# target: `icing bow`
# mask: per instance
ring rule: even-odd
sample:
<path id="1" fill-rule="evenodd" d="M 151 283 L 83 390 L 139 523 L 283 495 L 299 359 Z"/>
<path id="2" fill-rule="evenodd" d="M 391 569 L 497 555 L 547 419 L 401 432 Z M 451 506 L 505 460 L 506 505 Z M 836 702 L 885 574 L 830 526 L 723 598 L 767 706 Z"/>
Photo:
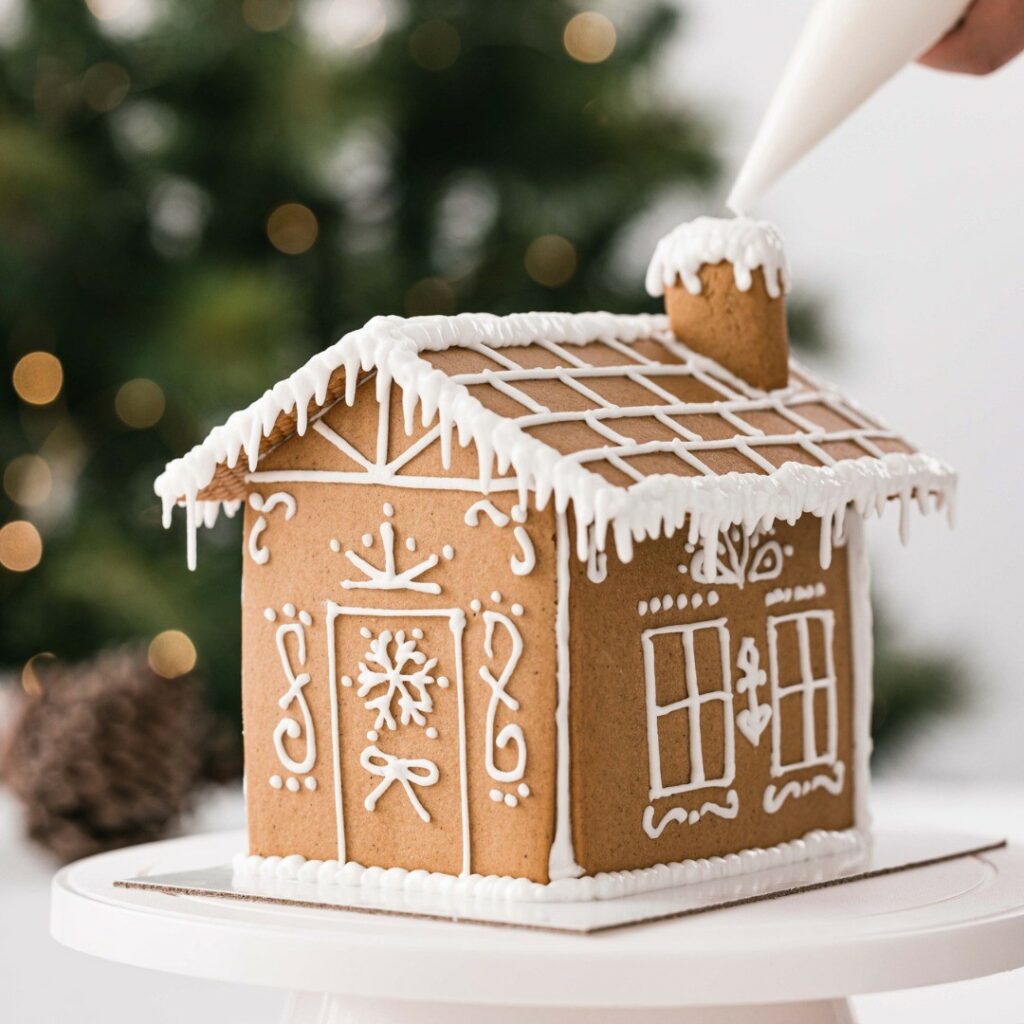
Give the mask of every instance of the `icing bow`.
<path id="1" fill-rule="evenodd" d="M 360 757 L 360 764 L 373 775 L 379 776 L 382 780 L 366 798 L 364 804 L 368 811 L 373 811 L 380 797 L 384 795 L 396 780 L 401 784 L 417 814 L 425 822 L 432 820 L 413 790 L 413 786 L 430 786 L 437 783 L 440 774 L 435 763 L 426 759 L 404 758 L 382 752 L 375 745 L 364 749 Z"/>

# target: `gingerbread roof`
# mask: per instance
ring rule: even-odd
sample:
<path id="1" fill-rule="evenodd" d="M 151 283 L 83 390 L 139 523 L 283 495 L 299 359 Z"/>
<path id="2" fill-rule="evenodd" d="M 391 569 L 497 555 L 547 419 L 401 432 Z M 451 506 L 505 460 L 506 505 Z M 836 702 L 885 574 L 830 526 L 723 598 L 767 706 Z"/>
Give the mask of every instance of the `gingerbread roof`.
<path id="1" fill-rule="evenodd" d="M 862 516 L 881 511 L 888 498 L 899 497 L 905 511 L 913 498 L 922 513 L 951 504 L 956 475 L 944 464 L 919 452 L 835 390 L 793 363 L 787 388 L 762 393 L 674 339 L 665 316 L 531 313 L 500 317 L 484 314 L 412 318 L 380 317 L 343 337 L 247 408 L 235 414 L 186 455 L 170 463 L 155 483 L 167 524 L 174 504 L 187 505 L 191 536 L 198 520 L 210 522 L 223 504 L 232 512 L 247 491 L 246 478 L 267 451 L 294 434 L 301 434 L 336 401 L 355 402 L 358 384 L 374 374 L 378 388 L 399 386 L 408 425 L 417 411 L 425 424 L 438 422 L 443 452 L 449 450 L 452 437 L 479 450 L 481 482 L 486 488 L 494 468 L 514 474 L 524 497 L 531 491 L 539 508 L 553 498 L 559 512 L 571 506 L 582 556 L 590 542 L 602 550 L 610 527 L 620 559 L 630 559 L 633 541 L 688 526 L 690 538 L 706 540 L 734 522 L 750 528 L 811 513 L 838 527 L 849 504 Z"/>

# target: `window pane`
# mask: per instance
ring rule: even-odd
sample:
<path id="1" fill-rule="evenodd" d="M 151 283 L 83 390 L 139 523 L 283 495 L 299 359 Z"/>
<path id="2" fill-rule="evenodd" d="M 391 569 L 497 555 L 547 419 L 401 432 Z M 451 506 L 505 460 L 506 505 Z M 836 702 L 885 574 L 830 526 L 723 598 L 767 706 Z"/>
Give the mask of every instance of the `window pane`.
<path id="1" fill-rule="evenodd" d="M 721 692 L 724 688 L 721 640 L 719 632 L 716 628 L 699 628 L 692 633 L 698 688 L 700 693 Z"/>
<path id="2" fill-rule="evenodd" d="M 690 736 L 688 710 L 684 708 L 660 717 L 658 724 L 658 733 L 660 748 L 661 778 L 663 788 L 667 789 L 677 786 L 688 784 L 691 780 L 690 757 Z"/>
<path id="3" fill-rule="evenodd" d="M 674 632 L 653 635 L 650 639 L 653 645 L 654 653 L 656 702 L 659 707 L 667 706 L 687 697 L 683 650 L 679 634 Z"/>
<path id="4" fill-rule="evenodd" d="M 826 658 L 826 646 L 825 623 L 821 618 L 808 618 L 807 623 L 811 665 L 814 679 L 821 679 L 826 678 L 828 674 L 828 668 Z"/>
<path id="5" fill-rule="evenodd" d="M 797 622 L 793 620 L 777 623 L 776 636 L 778 664 L 778 681 L 780 686 L 784 687 L 793 685 L 802 681 L 800 661 Z"/>
<path id="6" fill-rule="evenodd" d="M 723 779 L 726 775 L 725 754 L 725 703 L 720 700 L 709 700 L 701 704 L 700 713 L 701 733 L 705 776 L 707 780 Z"/>
<path id="7" fill-rule="evenodd" d="M 803 724 L 803 696 L 798 692 L 783 697 L 779 702 L 779 719 L 781 730 L 780 760 L 782 767 L 804 761 Z"/>
<path id="8" fill-rule="evenodd" d="M 829 751 L 828 720 L 828 690 L 824 688 L 817 688 L 814 693 L 814 714 L 816 755 L 823 758 Z"/>

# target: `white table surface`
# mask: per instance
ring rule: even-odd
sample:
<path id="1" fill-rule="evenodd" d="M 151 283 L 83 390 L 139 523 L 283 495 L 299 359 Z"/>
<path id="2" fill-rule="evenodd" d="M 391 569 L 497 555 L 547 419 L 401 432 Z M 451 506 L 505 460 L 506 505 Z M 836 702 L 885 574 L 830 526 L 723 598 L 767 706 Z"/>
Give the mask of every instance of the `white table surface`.
<path id="1" fill-rule="evenodd" d="M 17 811 L 8 795 L 0 791 L 0 924 L 0 1019 L 11 1024 L 63 1022 L 117 1024 L 136 1022 L 140 1006 L 145 1006 L 149 1022 L 215 1021 L 219 1024 L 276 1024 L 284 1006 L 283 993 L 151 972 L 94 959 L 58 946 L 48 935 L 48 890 L 53 865 L 19 838 Z M 854 1001 L 860 1024 L 874 1024 L 921 1019 L 941 1024 L 971 1020 L 972 1024 L 1005 1024 L 1024 1021 L 1024 970 L 979 980 L 897 993 L 860 997 Z M 1024 841 L 1024 791 L 982 786 L 956 787 L 889 785 L 878 787 L 875 811 L 880 821 L 949 826 L 952 808 L 959 828 L 983 832 L 1001 831 Z M 241 825 L 241 798 L 233 791 L 210 794 L 189 826 L 190 831 L 211 831 Z"/>

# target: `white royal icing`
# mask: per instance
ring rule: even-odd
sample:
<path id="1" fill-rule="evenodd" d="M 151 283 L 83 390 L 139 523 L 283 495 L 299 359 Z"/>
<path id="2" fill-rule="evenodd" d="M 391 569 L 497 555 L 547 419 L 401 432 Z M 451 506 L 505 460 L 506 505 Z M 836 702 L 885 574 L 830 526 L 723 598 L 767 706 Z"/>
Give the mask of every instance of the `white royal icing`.
<path id="1" fill-rule="evenodd" d="M 752 286 L 754 269 L 762 269 L 768 295 L 775 299 L 789 290 L 790 279 L 783 241 L 777 229 L 772 224 L 744 217 L 726 218 L 700 217 L 692 221 L 681 224 L 659 241 L 648 269 L 645 282 L 648 293 L 656 297 L 680 280 L 691 294 L 700 294 L 702 287 L 698 272 L 703 266 L 726 262 L 732 265 L 737 289 L 747 292 Z"/>
<path id="2" fill-rule="evenodd" d="M 678 886 L 743 875 L 757 871 L 783 867 L 821 857 L 859 855 L 870 841 L 864 833 L 852 829 L 840 831 L 814 830 L 803 837 L 765 849 L 753 848 L 722 856 L 657 865 L 647 868 L 560 879 L 546 884 L 509 876 L 456 875 L 398 868 L 365 867 L 355 862 L 308 860 L 300 855 L 266 857 L 240 854 L 233 861 L 235 876 L 242 884 L 264 880 L 295 882 L 320 887 L 353 887 L 400 892 L 437 894 L 445 897 L 492 901 L 523 902 L 569 902 L 613 899 Z"/>

